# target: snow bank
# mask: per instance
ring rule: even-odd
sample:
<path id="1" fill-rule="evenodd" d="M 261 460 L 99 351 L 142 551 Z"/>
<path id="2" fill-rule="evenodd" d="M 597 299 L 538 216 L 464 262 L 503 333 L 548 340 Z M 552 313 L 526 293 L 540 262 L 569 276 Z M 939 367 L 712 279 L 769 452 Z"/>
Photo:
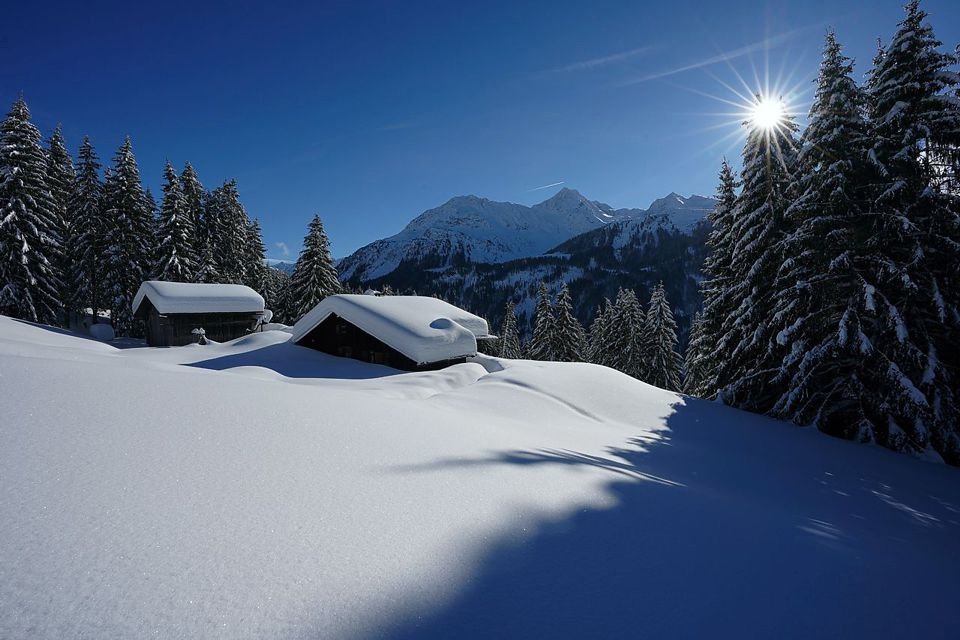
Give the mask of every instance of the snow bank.
<path id="1" fill-rule="evenodd" d="M 0 637 L 330 638 L 838 637 L 951 637 L 957 628 L 960 593 L 960 475 L 954 470 L 668 393 L 593 365 L 500 360 L 488 357 L 432 373 L 403 373 L 298 347 L 284 331 L 267 332 L 208 347 L 124 350 L 0 317 Z"/>
<path id="2" fill-rule="evenodd" d="M 264 308 L 264 299 L 252 289 L 243 285 L 231 284 L 210 284 L 155 281 L 147 281 L 142 284 L 133 301 L 132 308 L 135 315 L 144 298 L 149 299 L 159 313 L 203 313 L 216 312 L 233 313 L 262 312 Z"/>
<path id="3" fill-rule="evenodd" d="M 488 324 L 484 319 L 436 298 L 421 296 L 378 296 L 345 294 L 327 297 L 292 327 L 293 342 L 298 342 L 333 313 L 341 317 L 395 349 L 415 362 L 422 364 L 475 355 L 477 351 L 476 339 L 489 336 Z"/>

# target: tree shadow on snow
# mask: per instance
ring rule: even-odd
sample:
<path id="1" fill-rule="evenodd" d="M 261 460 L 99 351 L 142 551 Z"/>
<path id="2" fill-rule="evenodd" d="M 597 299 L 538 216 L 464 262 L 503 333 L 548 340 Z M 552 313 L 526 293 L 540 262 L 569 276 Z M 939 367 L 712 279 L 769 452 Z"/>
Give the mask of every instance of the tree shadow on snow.
<path id="1" fill-rule="evenodd" d="M 375 635 L 391 638 L 522 638 L 831 637 L 950 637 L 960 619 L 956 604 L 960 599 L 960 477 L 957 470 L 914 460 L 876 448 L 843 441 L 703 401 L 684 398 L 667 420 L 669 445 L 641 441 L 642 452 L 630 447 L 611 451 L 619 460 L 564 450 L 511 451 L 476 460 L 452 460 L 395 469 L 404 473 L 456 473 L 459 467 L 506 465 L 584 465 L 609 471 L 616 505 L 607 510 L 587 509 L 562 522 L 543 523 L 531 540 L 495 544 L 487 552 L 460 594 L 433 611 L 416 610 L 389 622 Z"/>

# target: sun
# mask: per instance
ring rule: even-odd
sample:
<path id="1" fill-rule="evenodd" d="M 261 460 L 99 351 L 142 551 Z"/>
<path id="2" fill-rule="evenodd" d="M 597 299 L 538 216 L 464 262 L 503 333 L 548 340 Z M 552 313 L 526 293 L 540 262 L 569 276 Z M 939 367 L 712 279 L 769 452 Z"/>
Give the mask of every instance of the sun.
<path id="1" fill-rule="evenodd" d="M 751 108 L 750 113 L 750 120 L 753 126 L 762 130 L 770 131 L 778 127 L 784 123 L 786 116 L 786 112 L 784 104 L 782 100 L 769 97 L 762 97 L 758 96 Z"/>

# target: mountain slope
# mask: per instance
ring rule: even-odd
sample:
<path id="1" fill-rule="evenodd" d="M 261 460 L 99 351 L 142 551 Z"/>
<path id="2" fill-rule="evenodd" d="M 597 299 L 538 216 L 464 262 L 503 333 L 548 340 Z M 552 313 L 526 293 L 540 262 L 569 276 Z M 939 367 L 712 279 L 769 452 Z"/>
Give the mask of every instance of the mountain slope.
<path id="1" fill-rule="evenodd" d="M 0 466 L 3 476 L 0 509 L 0 637 L 423 638 L 637 637 L 948 638 L 955 634 L 960 593 L 960 476 L 952 469 L 660 390 L 604 368 L 588 365 L 482 359 L 436 372 L 405 374 L 296 347 L 284 332 L 265 332 L 219 346 L 124 350 L 0 317 L 0 372 L 15 372 L 0 384 Z"/>

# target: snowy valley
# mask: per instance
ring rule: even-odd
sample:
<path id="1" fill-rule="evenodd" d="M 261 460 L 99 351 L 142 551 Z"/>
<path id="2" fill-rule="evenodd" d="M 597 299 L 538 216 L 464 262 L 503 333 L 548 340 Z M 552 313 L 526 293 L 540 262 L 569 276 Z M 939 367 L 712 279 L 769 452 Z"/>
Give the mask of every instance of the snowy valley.
<path id="1" fill-rule="evenodd" d="M 290 334 L 272 330 L 218 345 L 165 349 L 119 348 L 0 316 L 0 466 L 3 490 L 0 505 L 0 637 L 418 638 L 559 637 L 951 637 L 955 629 L 960 563 L 960 483 L 955 470 L 655 388 L 606 368 L 583 364 L 477 359 L 436 372 L 408 373 L 330 356 L 289 343 Z"/>
<path id="2" fill-rule="evenodd" d="M 960 2 L 908 0 L 898 24 L 884 3 L 777 2 L 776 12 L 743 0 L 678 9 L 670 3 L 371 3 L 310 3 L 159 10 L 135 3 L 14 3 L 4 12 L 8 114 L 0 120 L 0 640 L 90 638 L 475 639 L 602 638 L 954 639 L 960 636 L 960 41 Z M 623 204 L 677 187 L 715 196 L 668 194 L 643 208 L 615 208 L 565 185 Z M 829 25 L 817 59 L 809 25 Z M 463 193 L 544 201 L 527 206 Z M 935 36 L 926 3 L 947 27 Z"/>

